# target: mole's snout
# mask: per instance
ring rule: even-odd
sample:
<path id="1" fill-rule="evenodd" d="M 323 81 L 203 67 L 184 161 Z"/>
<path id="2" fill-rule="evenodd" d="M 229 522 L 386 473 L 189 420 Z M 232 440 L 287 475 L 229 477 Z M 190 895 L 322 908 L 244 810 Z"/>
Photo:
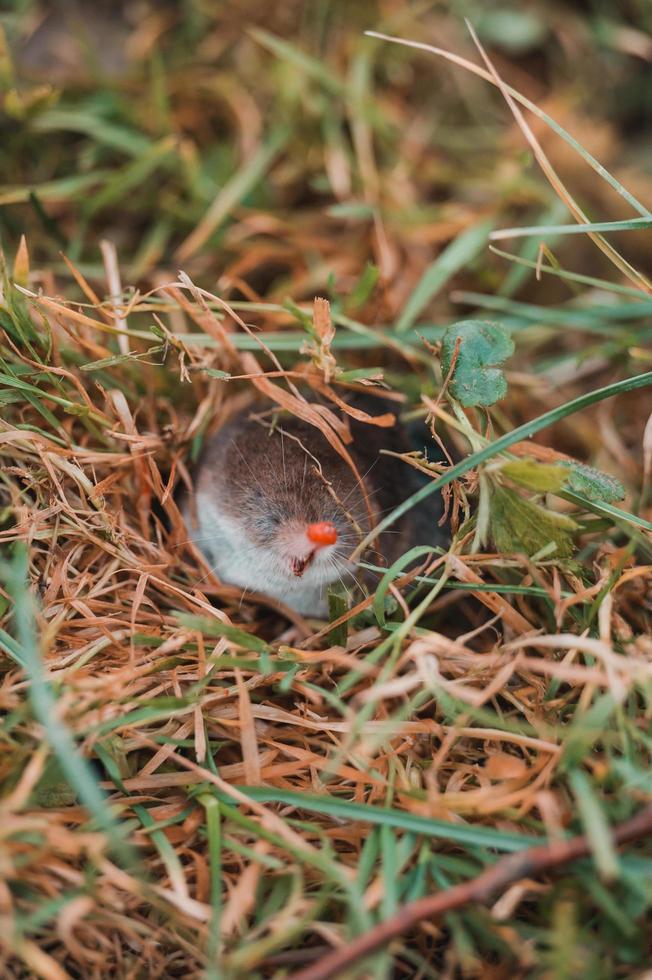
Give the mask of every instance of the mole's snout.
<path id="1" fill-rule="evenodd" d="M 311 542 L 318 547 L 330 545 L 336 543 L 338 535 L 334 524 L 330 522 L 325 521 L 309 524 L 306 529 L 307 536 Z"/>

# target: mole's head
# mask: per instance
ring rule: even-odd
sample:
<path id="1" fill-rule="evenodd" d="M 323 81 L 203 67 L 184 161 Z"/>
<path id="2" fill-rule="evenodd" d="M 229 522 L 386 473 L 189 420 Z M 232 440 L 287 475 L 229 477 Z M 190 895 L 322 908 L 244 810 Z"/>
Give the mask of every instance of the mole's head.
<path id="1" fill-rule="evenodd" d="M 300 594 L 318 590 L 352 572 L 348 557 L 369 528 L 363 494 L 352 471 L 313 426 L 292 420 L 273 432 L 256 421 L 241 421 L 217 434 L 217 451 L 199 476 L 197 504 L 199 523 L 212 524 L 219 532 L 222 544 L 209 549 L 218 573 L 225 581 L 281 598 L 289 604 L 301 609 Z M 202 509 L 208 502 L 211 513 L 202 521 Z"/>

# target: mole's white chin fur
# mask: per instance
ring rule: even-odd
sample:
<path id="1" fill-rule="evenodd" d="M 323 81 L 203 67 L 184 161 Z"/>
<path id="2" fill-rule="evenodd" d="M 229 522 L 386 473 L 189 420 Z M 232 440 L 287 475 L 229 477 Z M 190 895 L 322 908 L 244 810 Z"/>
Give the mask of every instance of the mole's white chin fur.
<path id="1" fill-rule="evenodd" d="M 306 558 L 308 553 L 298 554 L 283 547 L 283 552 L 251 543 L 243 534 L 242 526 L 216 509 L 212 502 L 203 495 L 197 495 L 197 523 L 193 522 L 189 507 L 184 508 L 184 516 L 191 538 L 204 554 L 218 577 L 224 582 L 254 592 L 258 592 L 279 600 L 304 615 L 323 616 L 327 614 L 326 586 L 338 579 L 343 567 L 333 565 L 332 556 L 336 546 L 326 546 L 319 549 L 300 575 L 293 573 L 292 558 Z"/>

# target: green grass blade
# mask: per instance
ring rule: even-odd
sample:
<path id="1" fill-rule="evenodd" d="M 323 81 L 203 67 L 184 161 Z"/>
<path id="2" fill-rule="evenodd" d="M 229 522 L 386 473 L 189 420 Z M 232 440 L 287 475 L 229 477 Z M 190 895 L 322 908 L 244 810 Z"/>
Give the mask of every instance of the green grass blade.
<path id="1" fill-rule="evenodd" d="M 102 791 L 88 762 L 78 751 L 71 733 L 60 719 L 56 698 L 41 657 L 36 631 L 36 613 L 35 604 L 28 582 L 28 562 L 26 548 L 21 545 L 16 547 L 15 556 L 11 564 L 2 563 L 0 569 L 14 604 L 13 614 L 22 661 L 30 681 L 28 693 L 34 715 L 43 727 L 46 739 L 70 785 L 112 843 L 117 853 L 125 857 L 129 855 L 118 825 L 113 816 Z"/>
<path id="2" fill-rule="evenodd" d="M 652 218 L 641 217 L 626 220 L 606 222 L 575 224 L 543 225 L 527 226 L 494 230 L 489 235 L 490 240 L 497 240 L 535 235 L 559 235 L 578 234 L 590 232 L 598 233 L 637 230 L 652 228 Z"/>
<path id="3" fill-rule="evenodd" d="M 210 902 L 212 911 L 207 946 L 207 955 L 208 963 L 204 976 L 205 980 L 221 980 L 221 971 L 219 966 L 222 892 L 222 836 L 220 814 L 220 806 L 218 801 L 212 794 L 200 794 L 197 801 L 204 807 L 206 819 L 206 830 L 208 842 L 208 856 L 210 872 Z"/>
<path id="4" fill-rule="evenodd" d="M 312 57 L 296 46 L 281 38 L 261 28 L 250 28 L 248 32 L 253 39 L 279 58 L 292 64 L 334 94 L 340 96 L 345 95 L 345 88 L 343 82 L 330 72 L 326 67 L 323 61 Z"/>
<path id="5" fill-rule="evenodd" d="M 432 554 L 435 549 L 427 545 L 414 547 L 397 559 L 383 575 L 374 595 L 373 608 L 376 619 L 381 627 L 385 626 L 385 611 L 384 607 L 385 597 L 392 582 L 405 567 L 413 561 L 428 554 Z"/>
<path id="6" fill-rule="evenodd" d="M 569 491 L 565 491 L 561 496 L 580 507 L 590 511 L 600 516 L 608 516 L 618 523 L 625 522 L 648 531 L 652 533 L 652 522 L 632 513 L 619 508 L 603 501 L 591 501 L 582 495 Z"/>
<path id="7" fill-rule="evenodd" d="M 24 668 L 27 666 L 27 660 L 25 659 L 21 645 L 3 629 L 0 629 L 0 648 L 4 648 L 5 652 L 20 666 Z"/>
<path id="8" fill-rule="evenodd" d="M 652 372 L 648 372 L 612 384 L 585 394 L 543 414 L 511 431 L 455 465 L 440 477 L 423 487 L 408 498 L 403 503 L 379 522 L 374 531 L 361 542 L 356 551 L 360 554 L 371 540 L 393 524 L 405 513 L 422 500 L 473 469 L 481 463 L 504 451 L 517 442 L 528 439 L 538 431 L 591 405 L 616 395 L 652 385 Z"/>
<path id="9" fill-rule="evenodd" d="M 266 142 L 261 145 L 248 161 L 238 168 L 229 181 L 222 187 L 204 216 L 199 223 L 183 242 L 177 252 L 178 259 L 182 262 L 204 245 L 243 198 L 262 178 L 289 138 L 289 128 L 280 125 L 271 133 Z"/>
<path id="10" fill-rule="evenodd" d="M 569 779 L 578 808 L 584 831 L 590 843 L 596 864 L 600 872 L 605 878 L 612 879 L 617 877 L 619 873 L 619 863 L 618 856 L 613 843 L 609 824 L 593 787 L 586 774 L 580 770 L 574 770 L 569 773 Z"/>
<path id="11" fill-rule="evenodd" d="M 132 809 L 145 829 L 149 831 L 149 835 L 156 848 L 165 867 L 171 884 L 175 891 L 183 893 L 187 890 L 186 881 L 183 866 L 175 849 L 162 829 L 157 827 L 157 822 L 151 815 L 145 806 L 133 802 Z"/>
<path id="12" fill-rule="evenodd" d="M 31 184 L 14 187 L 0 187 L 0 206 L 28 202 L 32 193 L 36 193 L 40 201 L 58 201 L 74 199 L 83 195 L 93 187 L 107 180 L 111 175 L 113 171 L 105 170 L 97 170 L 92 173 L 75 175 L 50 181 L 40 184 Z"/>
<path id="13" fill-rule="evenodd" d="M 585 162 L 640 214 L 647 218 L 652 218 L 652 213 L 642 204 L 594 157 L 568 132 L 538 106 L 506 83 L 503 87 L 514 99 L 543 121 L 581 156 Z M 494 85 L 496 83 L 491 73 L 479 66 L 446 50 L 421 42 L 407 40 L 372 31 L 365 31 L 366 35 L 404 46 L 426 51 L 439 56 L 470 71 Z"/>
<path id="14" fill-rule="evenodd" d="M 426 818 L 391 808 L 356 803 L 327 796 L 320 796 L 264 787 L 247 787 L 239 786 L 240 790 L 252 799 L 262 802 L 276 802 L 327 815 L 343 820 L 367 822 L 379 826 L 387 826 L 473 847 L 490 848 L 507 852 L 517 851 L 541 842 L 540 838 L 495 830 L 481 826 L 477 827 Z"/>
<path id="15" fill-rule="evenodd" d="M 539 242 L 533 237 L 520 244 L 520 254 L 516 258 L 525 260 L 524 262 L 516 261 L 508 271 L 498 290 L 499 294 L 505 296 L 513 296 L 526 282 L 531 276 L 531 270 L 537 269 L 536 262 L 539 257 Z M 537 223 L 541 225 L 545 225 L 558 222 L 567 217 L 569 209 L 557 197 L 548 208 L 541 214 Z M 495 251 L 495 246 L 489 246 L 489 251 Z M 557 239 L 553 238 L 549 244 L 554 244 Z"/>
<path id="16" fill-rule="evenodd" d="M 130 156 L 138 157 L 152 149 L 153 144 L 151 139 L 139 131 L 112 123 L 96 113 L 78 109 L 57 109 L 48 110 L 36 118 L 32 124 L 34 130 L 44 133 L 65 131 L 79 133 L 98 143 L 103 144 Z"/>
<path id="17" fill-rule="evenodd" d="M 403 334 L 413 325 L 422 311 L 453 275 L 470 263 L 479 253 L 487 241 L 487 237 L 493 223 L 487 219 L 469 227 L 448 245 L 426 270 L 407 302 L 396 324 L 396 333 Z"/>
<path id="18" fill-rule="evenodd" d="M 640 298 L 641 290 L 635 288 L 615 283 L 602 279 L 558 268 L 532 260 L 523 255 L 516 255 L 502 250 L 490 245 L 489 249 L 492 253 L 515 263 L 519 266 L 550 274 L 569 281 L 636 298 Z M 508 291 L 501 290 L 501 295 L 509 295 Z"/>
<path id="19" fill-rule="evenodd" d="M 571 306 L 553 307 L 541 307 L 533 304 L 516 301 L 506 297 L 470 292 L 457 292 L 452 295 L 455 301 L 475 304 L 484 308 L 524 317 L 533 323 L 549 325 L 559 329 L 565 326 L 613 336 L 613 322 L 644 319 L 652 315 L 652 300 L 645 298 L 638 302 L 626 303 L 616 303 L 612 305 L 596 304 L 586 309 L 576 309 Z M 636 295 L 640 297 L 641 293 L 636 290 Z"/>
<path id="20" fill-rule="evenodd" d="M 158 169 L 169 162 L 177 152 L 176 141 L 172 138 L 167 136 L 151 146 L 148 150 L 121 169 L 113 173 L 89 203 L 89 213 L 94 214 L 103 208 L 122 200 L 132 191 L 145 184 Z"/>
<path id="21" fill-rule="evenodd" d="M 365 333 L 346 333 L 339 330 L 330 346 L 336 350 L 366 350 L 386 346 L 395 346 L 399 338 L 403 349 L 406 344 L 405 337 L 400 337 L 392 331 L 368 328 Z M 275 352 L 299 352 L 306 342 L 306 332 L 292 331 L 270 331 L 258 335 L 269 349 Z M 185 345 L 206 348 L 216 347 L 220 344 L 214 337 L 199 333 L 181 333 L 176 335 Z M 255 337 L 242 333 L 230 333 L 230 339 L 238 351 L 259 351 L 260 347 Z M 447 325 L 427 325 L 418 329 L 418 334 L 429 340 L 441 340 Z M 415 331 L 409 331 L 409 339 L 416 345 L 419 341 L 419 337 Z M 343 318 L 334 316 L 336 323 L 341 323 Z M 151 339 L 152 335 L 148 333 L 147 338 Z"/>
<path id="22" fill-rule="evenodd" d="M 449 581 L 446 586 L 447 590 L 472 591 L 487 591 L 505 594 L 526 595 L 543 598 L 550 598 L 550 594 L 545 588 L 538 586 L 528 586 L 494 583 L 484 583 L 480 584 Z M 387 572 L 384 567 L 360 561 L 359 567 L 383 575 Z M 415 577 L 414 581 L 429 584 L 435 584 L 440 580 L 420 575 Z M 571 598 L 576 594 L 562 590 L 559 594 L 560 598 Z M 385 624 L 386 629 L 399 624 Z"/>
<path id="23" fill-rule="evenodd" d="M 396 837 L 391 826 L 386 823 L 380 826 L 380 847 L 382 874 L 384 887 L 381 907 L 383 918 L 387 918 L 396 912 L 399 902 L 398 883 L 399 863 L 397 857 L 397 844 Z"/>

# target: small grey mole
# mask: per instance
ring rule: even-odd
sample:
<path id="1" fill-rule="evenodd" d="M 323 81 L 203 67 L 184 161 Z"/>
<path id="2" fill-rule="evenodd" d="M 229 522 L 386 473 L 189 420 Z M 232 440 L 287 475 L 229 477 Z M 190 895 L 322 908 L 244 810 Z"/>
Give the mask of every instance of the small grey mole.
<path id="1" fill-rule="evenodd" d="M 191 537 L 223 582 L 275 598 L 304 615 L 325 616 L 328 586 L 339 581 L 347 588 L 360 576 L 349 556 L 371 528 L 369 508 L 354 473 L 317 428 L 291 416 L 272 427 L 253 417 L 251 408 L 237 413 L 208 441 L 196 468 L 194 499 L 185 501 L 184 515 Z M 413 450 L 407 430 L 398 423 L 389 429 L 349 419 L 353 441 L 346 446 L 361 476 L 375 522 L 426 483 L 429 478 L 395 457 L 381 454 L 381 448 L 401 453 Z M 446 545 L 448 530 L 437 525 L 442 513 L 442 501 L 438 492 L 413 508 L 373 542 L 366 559 L 388 565 L 416 544 Z M 378 399 L 354 400 L 370 414 L 377 414 Z"/>

